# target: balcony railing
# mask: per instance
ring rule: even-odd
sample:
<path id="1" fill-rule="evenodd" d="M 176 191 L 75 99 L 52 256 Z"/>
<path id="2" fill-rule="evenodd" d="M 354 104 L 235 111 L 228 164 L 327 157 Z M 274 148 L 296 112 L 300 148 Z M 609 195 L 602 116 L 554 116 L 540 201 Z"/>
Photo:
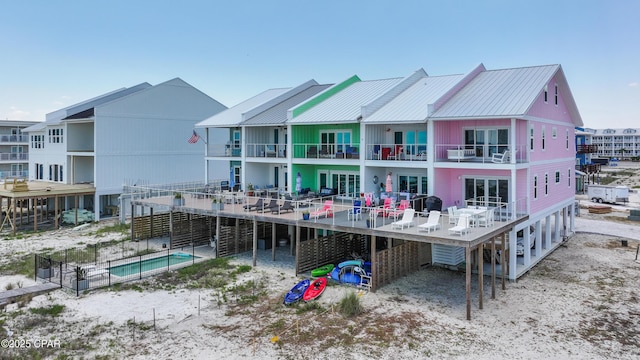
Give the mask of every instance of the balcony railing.
<path id="1" fill-rule="evenodd" d="M 367 160 L 386 160 L 409 161 L 427 161 L 427 144 L 375 144 L 373 145 L 367 145 Z"/>
<path id="2" fill-rule="evenodd" d="M 0 136 L 0 143 L 4 143 L 8 142 L 13 143 L 28 143 L 29 141 L 29 136 L 27 135 L 13 135 L 3 134 L 1 135 Z"/>
<path id="3" fill-rule="evenodd" d="M 487 163 L 496 163 L 507 164 L 511 163 L 511 159 L 515 158 L 515 163 L 522 163 L 527 161 L 526 150 L 526 145 L 521 145 L 517 146 L 505 144 L 501 145 L 476 145 L 454 144 L 441 144 L 436 146 L 435 161 L 442 162 L 464 162 Z M 507 150 L 508 154 L 502 156 Z"/>
<path id="4" fill-rule="evenodd" d="M 286 158 L 287 155 L 286 150 L 286 145 L 282 144 L 263 144 L 260 143 L 256 144 L 248 144 L 245 146 L 246 152 L 246 157 L 271 158 Z"/>
<path id="5" fill-rule="evenodd" d="M 0 171 L 0 178 L 4 179 L 11 178 L 28 178 L 29 174 L 28 170 L 25 170 L 21 171 Z"/>
<path id="6" fill-rule="evenodd" d="M 590 145 L 582 144 L 577 146 L 577 152 L 578 154 L 595 153 L 598 151 L 598 146 L 596 145 Z"/>
<path id="7" fill-rule="evenodd" d="M 235 145 L 226 143 L 209 143 L 207 147 L 207 156 L 214 157 L 226 157 L 239 158 L 242 154 L 242 149 L 238 146 L 237 148 Z"/>
<path id="8" fill-rule="evenodd" d="M 359 144 L 349 144 L 351 145 L 343 144 L 295 144 L 293 156 L 295 158 L 318 159 L 360 159 L 360 148 Z"/>
<path id="9" fill-rule="evenodd" d="M 0 161 L 28 161 L 29 159 L 29 154 L 27 153 L 0 153 Z"/>

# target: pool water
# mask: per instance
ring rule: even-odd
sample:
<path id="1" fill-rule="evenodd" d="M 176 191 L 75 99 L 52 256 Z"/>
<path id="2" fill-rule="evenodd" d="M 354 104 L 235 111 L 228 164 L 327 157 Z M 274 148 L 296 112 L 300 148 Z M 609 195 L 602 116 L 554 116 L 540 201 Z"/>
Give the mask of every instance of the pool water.
<path id="1" fill-rule="evenodd" d="M 169 266 L 186 262 L 199 258 L 186 253 L 175 253 L 170 255 L 158 257 L 121 265 L 113 266 L 109 268 L 111 275 L 121 276 L 125 276 L 162 268 L 166 268 Z"/>

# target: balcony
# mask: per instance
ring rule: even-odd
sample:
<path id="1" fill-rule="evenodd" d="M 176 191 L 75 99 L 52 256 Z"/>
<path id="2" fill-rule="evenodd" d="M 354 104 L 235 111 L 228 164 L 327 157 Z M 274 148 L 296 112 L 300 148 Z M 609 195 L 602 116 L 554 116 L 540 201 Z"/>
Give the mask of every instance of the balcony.
<path id="1" fill-rule="evenodd" d="M 0 136 L 0 143 L 29 143 L 29 136 L 27 135 L 15 135 L 3 134 L 1 135 Z"/>
<path id="2" fill-rule="evenodd" d="M 578 145 L 576 151 L 578 154 L 597 153 L 598 149 L 598 146 L 596 145 L 592 145 L 580 144 L 582 145 Z"/>
<path id="3" fill-rule="evenodd" d="M 445 144 L 436 145 L 435 161 L 442 162 L 458 162 L 504 164 L 510 164 L 514 158 L 516 163 L 522 163 L 527 162 L 526 149 L 525 145 L 514 146 L 506 144 L 502 145 L 485 145 Z"/>
<path id="4" fill-rule="evenodd" d="M 278 158 L 285 159 L 287 155 L 286 150 L 286 145 L 282 144 L 275 144 L 248 144 L 245 146 L 246 152 L 246 157 L 261 158 Z"/>
<path id="5" fill-rule="evenodd" d="M 29 154 L 27 153 L 0 153 L 0 161 L 5 162 L 25 162 L 29 160 Z"/>
<path id="6" fill-rule="evenodd" d="M 586 164 L 582 165 L 576 165 L 576 170 L 589 174 L 596 173 L 600 172 L 601 168 L 601 164 Z"/>
<path id="7" fill-rule="evenodd" d="M 387 161 L 403 161 L 407 162 L 418 161 L 422 162 L 427 160 L 427 145 L 423 144 L 419 145 L 415 144 L 376 144 L 374 145 L 367 145 L 366 160 Z"/>
<path id="8" fill-rule="evenodd" d="M 360 149 L 359 144 L 296 144 L 294 147 L 294 158 L 299 159 L 360 159 Z"/>
<path id="9" fill-rule="evenodd" d="M 235 145 L 227 143 L 209 143 L 207 146 L 207 156 L 211 157 L 215 157 L 240 158 L 242 155 L 242 150 L 239 145 Z"/>

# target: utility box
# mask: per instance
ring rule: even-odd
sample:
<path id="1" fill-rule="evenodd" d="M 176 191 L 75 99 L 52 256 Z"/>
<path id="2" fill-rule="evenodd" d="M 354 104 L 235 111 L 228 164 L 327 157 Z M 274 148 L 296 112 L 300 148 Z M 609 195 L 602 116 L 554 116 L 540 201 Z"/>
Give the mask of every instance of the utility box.
<path id="1" fill-rule="evenodd" d="M 603 203 L 601 202 L 612 203 L 623 202 L 625 203 L 629 201 L 629 188 L 625 186 L 594 185 L 589 185 L 587 193 L 589 199 L 594 202 Z"/>

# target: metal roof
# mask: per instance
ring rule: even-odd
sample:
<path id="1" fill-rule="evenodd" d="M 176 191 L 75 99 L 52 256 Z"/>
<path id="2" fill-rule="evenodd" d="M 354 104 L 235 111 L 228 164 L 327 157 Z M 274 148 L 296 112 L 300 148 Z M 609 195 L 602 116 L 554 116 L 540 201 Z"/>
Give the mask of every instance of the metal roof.
<path id="1" fill-rule="evenodd" d="M 287 111 L 291 108 L 303 102 L 330 87 L 331 84 L 320 85 L 316 83 L 296 93 L 294 93 L 282 101 L 261 112 L 242 122 L 242 125 L 253 126 L 276 125 L 281 125 L 287 122 Z"/>
<path id="2" fill-rule="evenodd" d="M 432 114 L 429 118 L 495 117 L 519 116 L 525 115 L 546 84 L 560 68 L 559 64 L 542 66 L 506 69 L 484 71 L 479 74 L 455 95 Z"/>
<path id="3" fill-rule="evenodd" d="M 361 108 L 376 99 L 397 84 L 402 81 L 402 78 L 393 78 L 389 79 L 364 81 L 358 81 L 299 115 L 288 121 L 291 124 L 335 123 L 354 122 L 361 116 Z"/>
<path id="4" fill-rule="evenodd" d="M 428 107 L 441 97 L 463 78 L 465 75 L 450 75 L 446 76 L 423 77 L 403 92 L 398 95 L 371 115 L 362 119 L 366 123 L 414 122 L 426 121 L 428 114 Z"/>
<path id="5" fill-rule="evenodd" d="M 222 127 L 237 126 L 244 120 L 242 115 L 258 107 L 290 90 L 292 88 L 278 88 L 276 89 L 269 89 L 217 114 L 210 117 L 200 122 L 195 125 L 196 128 L 217 127 Z"/>

